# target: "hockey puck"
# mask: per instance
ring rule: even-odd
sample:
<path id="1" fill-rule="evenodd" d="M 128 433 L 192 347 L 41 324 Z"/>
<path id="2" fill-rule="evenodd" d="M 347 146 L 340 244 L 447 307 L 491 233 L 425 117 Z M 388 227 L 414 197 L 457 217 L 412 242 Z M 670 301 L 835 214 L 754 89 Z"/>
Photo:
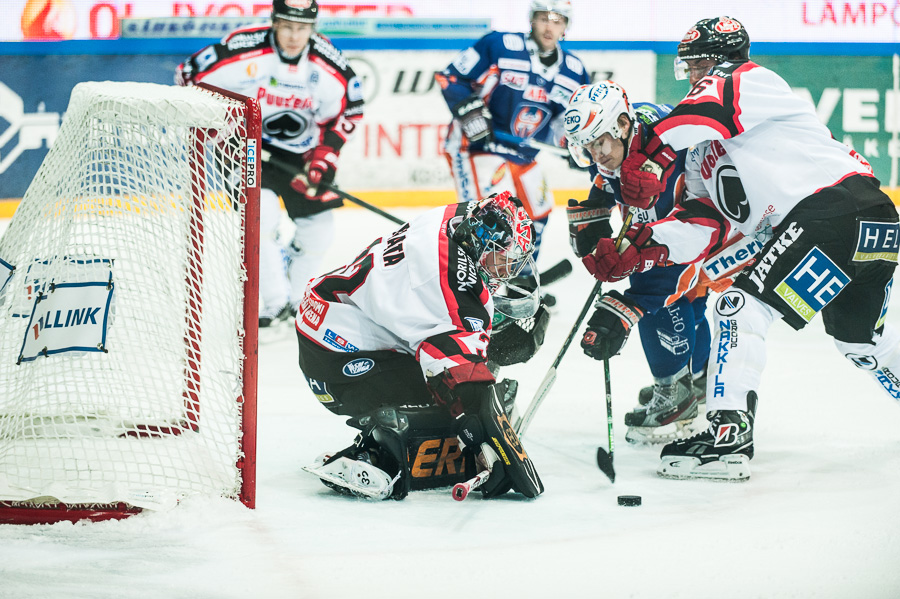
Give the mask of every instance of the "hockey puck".
<path id="1" fill-rule="evenodd" d="M 618 504 L 621 506 L 641 506 L 642 502 L 641 496 L 633 495 L 622 495 L 618 497 Z"/>

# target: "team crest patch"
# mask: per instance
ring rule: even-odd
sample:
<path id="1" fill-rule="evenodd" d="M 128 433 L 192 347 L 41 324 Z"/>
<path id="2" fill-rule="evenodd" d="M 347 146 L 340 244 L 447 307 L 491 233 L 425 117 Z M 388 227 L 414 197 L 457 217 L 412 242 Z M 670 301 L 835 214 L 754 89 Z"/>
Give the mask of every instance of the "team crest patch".
<path id="1" fill-rule="evenodd" d="M 480 319 L 472 317 L 464 317 L 471 327 L 473 332 L 480 332 L 484 330 L 484 322 Z"/>
<path id="2" fill-rule="evenodd" d="M 815 315 L 839 294 L 838 293 L 849 283 L 850 279 L 832 260 L 816 247 L 813 247 L 788 276 L 777 285 L 775 292 L 786 304 L 806 321 L 810 322 Z"/>
<path id="3" fill-rule="evenodd" d="M 860 221 L 856 249 L 852 261 L 859 262 L 882 260 L 896 263 L 898 259 L 898 249 L 900 249 L 900 226 L 896 223 L 889 223 L 866 221 Z"/>
<path id="4" fill-rule="evenodd" d="M 360 358 L 346 363 L 342 370 L 343 374 L 349 377 L 353 377 L 360 376 L 370 371 L 375 365 L 374 359 L 366 358 Z"/>

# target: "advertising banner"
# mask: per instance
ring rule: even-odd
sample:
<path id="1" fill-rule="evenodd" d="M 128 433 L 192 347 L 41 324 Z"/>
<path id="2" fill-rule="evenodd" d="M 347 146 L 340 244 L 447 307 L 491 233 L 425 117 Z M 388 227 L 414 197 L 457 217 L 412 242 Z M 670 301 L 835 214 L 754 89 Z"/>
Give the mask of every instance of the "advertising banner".
<path id="1" fill-rule="evenodd" d="M 629 2 L 605 3 L 594 0 L 572 0 L 573 16 L 568 35 L 570 40 L 635 41 L 678 41 L 695 21 L 713 16 L 728 15 L 743 21 L 754 41 L 775 42 L 866 42 L 895 43 L 900 41 L 900 4 L 894 0 L 860 1 L 806 0 L 759 0 L 752 2 L 741 0 L 633 0 Z M 0 22 L 0 41 L 20 41 L 26 39 L 99 39 L 119 36 L 119 19 L 133 17 L 139 18 L 201 16 L 208 17 L 268 17 L 272 3 L 263 0 L 199 1 L 119 0 L 113 1 L 79 0 L 4 0 Z M 528 28 L 528 0 L 456 0 L 450 3 L 431 0 L 362 0 L 358 1 L 320 2 L 320 17 L 418 17 L 428 19 L 457 19 L 461 17 L 491 20 L 493 29 L 522 31 Z"/>

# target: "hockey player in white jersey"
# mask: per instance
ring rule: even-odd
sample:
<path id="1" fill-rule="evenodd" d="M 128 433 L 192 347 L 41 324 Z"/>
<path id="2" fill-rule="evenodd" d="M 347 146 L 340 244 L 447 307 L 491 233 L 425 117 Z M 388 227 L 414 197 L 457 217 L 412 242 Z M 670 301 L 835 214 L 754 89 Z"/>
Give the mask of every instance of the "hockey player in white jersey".
<path id="1" fill-rule="evenodd" d="M 255 98 L 259 101 L 262 114 L 262 187 L 260 201 L 260 327 L 265 327 L 295 312 L 307 283 L 316 273 L 334 237 L 333 209 L 342 205 L 342 200 L 322 186 L 334 181 L 341 148 L 353 134 L 363 114 L 363 98 L 361 84 L 341 52 L 313 29 L 319 9 L 316 0 L 274 0 L 271 26 L 246 27 L 231 33 L 220 42 L 201 49 L 176 69 L 176 82 L 185 85 L 203 82 Z M 285 271 L 282 245 L 278 242 L 280 217 L 279 196 L 295 226 L 294 234 L 287 248 L 289 267 Z"/>
<path id="2" fill-rule="evenodd" d="M 727 152 L 746 192 L 746 197 L 696 198 L 662 221 L 630 227 L 619 251 L 609 240 L 601 240 L 594 252 L 582 261 L 599 280 L 613 281 L 666 263 L 694 263 L 719 247 L 733 229 L 751 235 L 767 220 L 773 228 L 773 238 L 764 245 L 753 268 L 746 269 L 716 302 L 713 345 L 707 392 L 709 429 L 693 437 L 668 444 L 662 451 L 658 473 L 664 477 L 745 480 L 750 476 L 758 388 L 765 359 L 765 337 L 771 323 L 779 318 L 799 330 L 819 312 L 839 351 L 857 367 L 866 370 L 893 400 L 900 399 L 900 334 L 884 320 L 900 243 L 897 210 L 882 191 L 867 162 L 833 138 L 817 118 L 813 106 L 794 95 L 784 79 L 749 60 L 749 35 L 736 19 L 722 17 L 702 20 L 689 30 L 677 49 L 681 74 L 701 77 L 671 114 L 654 125 L 653 134 L 643 147 L 632 149 L 622 166 L 622 193 L 626 202 L 643 206 L 664 186 L 674 151 L 706 142 Z"/>
<path id="3" fill-rule="evenodd" d="M 496 382 L 487 361 L 493 359 L 495 342 L 502 344 L 501 334 L 495 336 L 492 324 L 496 309 L 515 319 L 537 319 L 530 332 L 511 326 L 513 342 L 506 347 L 518 351 L 530 342 L 534 348 L 521 361 L 530 358 L 542 342 L 548 316 L 540 305 L 539 291 L 502 295 L 509 280 L 533 263 L 534 227 L 520 202 L 506 193 L 479 200 L 432 209 L 384 238 L 377 239 L 350 264 L 310 281 L 296 318 L 301 368 L 317 399 L 333 413 L 352 417 L 347 423 L 361 431 L 353 445 L 342 451 L 321 456 L 308 470 L 336 490 L 369 497 L 402 499 L 411 490 L 454 484 L 488 467 L 491 476 L 481 489 L 487 498 L 512 490 L 532 498 L 544 490 L 540 478 L 509 423 L 504 403 L 508 388 Z"/>

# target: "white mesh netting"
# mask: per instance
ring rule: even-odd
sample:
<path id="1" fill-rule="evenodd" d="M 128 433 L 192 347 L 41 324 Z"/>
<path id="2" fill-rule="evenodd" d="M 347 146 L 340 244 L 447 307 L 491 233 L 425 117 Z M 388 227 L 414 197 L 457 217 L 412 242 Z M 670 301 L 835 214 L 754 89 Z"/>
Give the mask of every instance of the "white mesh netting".
<path id="1" fill-rule="evenodd" d="M 237 497 L 241 486 L 241 448 L 244 286 L 245 174 L 247 150 L 244 104 L 205 90 L 138 83 L 102 83 L 77 84 L 58 136 L 0 242 L 0 354 L 0 501 L 52 497 L 64 503 L 123 503 L 150 508 L 168 506 L 188 494 L 216 494 Z"/>

